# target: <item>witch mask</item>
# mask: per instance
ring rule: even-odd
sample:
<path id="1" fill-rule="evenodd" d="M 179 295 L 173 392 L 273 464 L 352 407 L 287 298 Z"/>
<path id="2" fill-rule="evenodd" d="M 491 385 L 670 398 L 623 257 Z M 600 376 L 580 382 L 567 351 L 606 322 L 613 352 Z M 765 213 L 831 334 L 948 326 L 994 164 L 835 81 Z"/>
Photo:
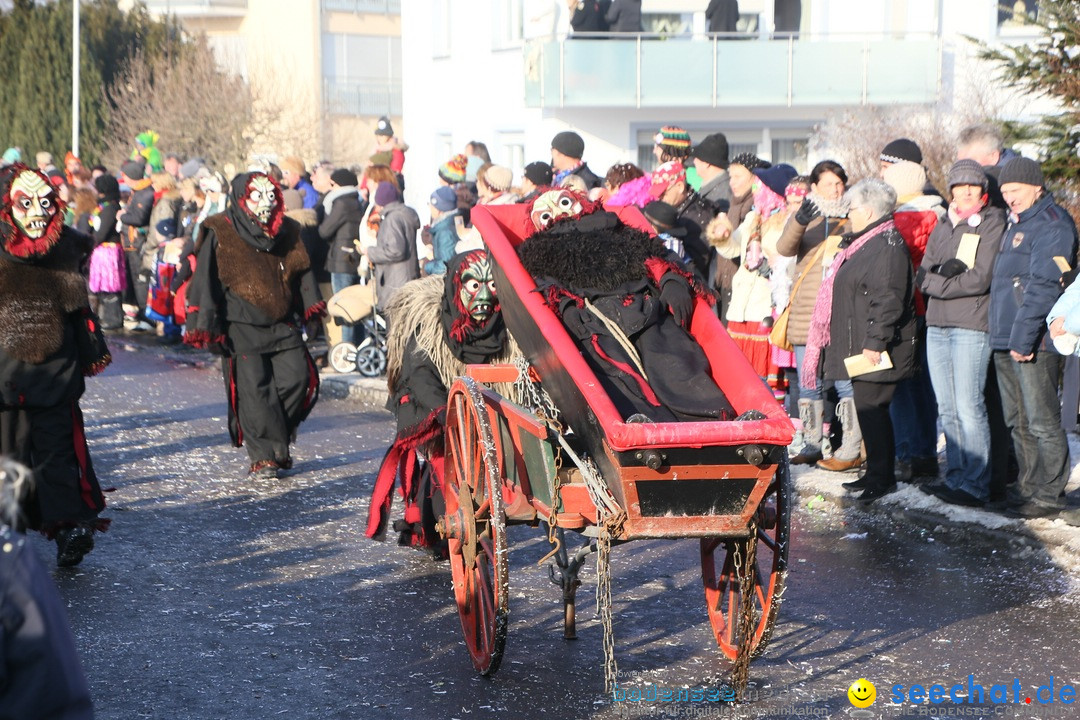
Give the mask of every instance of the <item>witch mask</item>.
<path id="1" fill-rule="evenodd" d="M 62 213 L 63 205 L 54 188 L 43 174 L 22 165 L 11 170 L 10 182 L 4 194 L 0 217 L 13 227 L 11 237 L 4 238 L 6 249 L 10 254 L 19 257 L 44 254 L 54 245 L 59 238 L 62 227 Z"/>
<path id="2" fill-rule="evenodd" d="M 539 232 L 550 227 L 558 220 L 565 217 L 579 217 L 585 212 L 585 206 L 580 198 L 574 193 L 565 189 L 548 191 L 537 197 L 532 206 L 531 219 L 534 226 Z"/>
<path id="3" fill-rule="evenodd" d="M 490 260 L 486 253 L 474 253 L 461 266 L 458 283 L 460 304 L 474 321 L 479 324 L 485 323 L 492 315 L 497 304 L 495 285 Z"/>

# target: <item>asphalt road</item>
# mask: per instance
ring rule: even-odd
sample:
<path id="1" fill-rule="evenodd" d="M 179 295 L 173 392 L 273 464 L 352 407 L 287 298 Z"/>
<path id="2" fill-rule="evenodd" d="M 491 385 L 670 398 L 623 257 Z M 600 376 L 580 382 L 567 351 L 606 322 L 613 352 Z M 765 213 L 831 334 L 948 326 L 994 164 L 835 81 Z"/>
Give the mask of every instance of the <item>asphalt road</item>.
<path id="1" fill-rule="evenodd" d="M 987 717 L 1077 717 L 1070 705 L 890 705 L 892 686 L 966 683 L 969 674 L 986 689 L 1018 680 L 1025 698 L 1050 681 L 1080 688 L 1080 606 L 1077 580 L 1028 539 L 951 527 L 895 512 L 868 514 L 821 503 L 795 508 L 790 581 L 770 651 L 751 666 L 751 702 L 738 706 L 710 703 L 612 702 L 603 693 L 601 630 L 590 609 L 594 576 L 590 562 L 579 597 L 578 641 L 562 640 L 559 593 L 536 562 L 549 548 L 539 529 L 510 529 L 511 623 L 504 664 L 493 680 L 473 675 L 452 601 L 448 567 L 415 550 L 367 540 L 362 534 L 373 477 L 393 429 L 386 411 L 340 400 L 323 400 L 300 430 L 293 473 L 275 482 L 248 480 L 246 453 L 227 444 L 223 385 L 217 371 L 174 364 L 150 353 L 118 350 L 112 368 L 92 381 L 84 405 L 93 457 L 107 494 L 112 527 L 78 569 L 56 571 L 100 719 L 336 718 L 919 717 L 985 709 Z M 616 647 L 622 688 L 650 694 L 650 688 L 714 689 L 729 669 L 713 644 L 705 611 L 696 541 L 624 544 L 612 552 Z M 853 708 L 845 692 L 859 676 L 877 685 L 878 701 L 867 711 Z M 38 538 L 34 544 L 52 563 L 54 548 Z"/>

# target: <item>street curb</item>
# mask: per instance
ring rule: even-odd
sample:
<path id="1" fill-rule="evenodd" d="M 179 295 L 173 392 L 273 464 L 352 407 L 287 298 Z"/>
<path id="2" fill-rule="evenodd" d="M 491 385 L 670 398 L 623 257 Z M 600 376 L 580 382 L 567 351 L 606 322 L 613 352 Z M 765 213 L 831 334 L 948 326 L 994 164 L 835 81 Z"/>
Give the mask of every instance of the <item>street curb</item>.
<path id="1" fill-rule="evenodd" d="M 373 378 L 364 377 L 356 373 L 342 374 L 332 370 L 323 370 L 320 375 L 320 392 L 330 398 L 350 400 L 382 408 L 386 406 L 389 396 L 385 377 Z"/>

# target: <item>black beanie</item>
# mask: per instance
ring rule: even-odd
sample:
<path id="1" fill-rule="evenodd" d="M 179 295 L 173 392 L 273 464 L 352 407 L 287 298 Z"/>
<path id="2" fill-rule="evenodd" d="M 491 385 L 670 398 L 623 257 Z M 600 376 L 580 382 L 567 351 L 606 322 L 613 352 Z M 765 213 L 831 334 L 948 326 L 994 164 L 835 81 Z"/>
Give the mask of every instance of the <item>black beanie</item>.
<path id="1" fill-rule="evenodd" d="M 1031 159 L 1020 157 L 1015 157 L 1007 162 L 1001 170 L 998 179 L 999 186 L 1003 186 L 1008 183 L 1018 183 L 1040 187 L 1044 185 L 1045 179 L 1039 163 Z"/>
<path id="2" fill-rule="evenodd" d="M 575 159 L 581 159 L 584 154 L 584 140 L 577 133 L 570 131 L 564 131 L 555 135 L 552 140 L 551 147 L 566 156 Z"/>
<path id="3" fill-rule="evenodd" d="M 699 159 L 706 163 L 726 170 L 729 165 L 729 143 L 724 133 L 715 133 L 707 136 L 691 151 L 691 156 Z"/>
<path id="4" fill-rule="evenodd" d="M 524 169 L 524 176 L 530 180 L 535 185 L 539 187 L 543 187 L 551 185 L 552 181 L 552 169 L 550 165 L 539 161 L 528 164 Z"/>
<path id="5" fill-rule="evenodd" d="M 890 142 L 881 150 L 880 159 L 882 162 L 895 163 L 902 161 L 907 161 L 922 165 L 923 157 L 920 147 L 914 142 L 906 138 L 902 138 Z"/>
<path id="6" fill-rule="evenodd" d="M 358 186 L 358 179 L 355 173 L 345 168 L 339 168 L 334 170 L 330 177 L 331 181 L 340 186 Z"/>

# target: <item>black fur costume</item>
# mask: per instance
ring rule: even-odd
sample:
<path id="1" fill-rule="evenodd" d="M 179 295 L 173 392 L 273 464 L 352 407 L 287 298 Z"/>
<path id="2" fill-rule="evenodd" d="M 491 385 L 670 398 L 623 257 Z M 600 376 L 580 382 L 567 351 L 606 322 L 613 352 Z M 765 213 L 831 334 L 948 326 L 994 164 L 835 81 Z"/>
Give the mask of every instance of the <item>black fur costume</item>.
<path id="1" fill-rule="evenodd" d="M 694 295 L 708 297 L 698 281 L 671 257 L 659 239 L 621 223 L 613 213 L 597 212 L 574 219 L 564 219 L 526 239 L 518 249 L 523 266 L 535 277 L 548 305 L 558 314 L 623 418 L 643 415 L 642 421 L 663 422 L 735 418 L 733 408 L 709 374 L 709 363 L 703 351 L 687 330 Z M 634 350 L 629 350 L 620 333 Z"/>
<path id="2" fill-rule="evenodd" d="M 31 242 L 13 220 L 10 187 L 15 178 L 23 172 L 35 172 L 20 164 L 7 168 L 0 177 L 0 397 L 0 451 L 32 468 L 35 479 L 34 490 L 23 506 L 26 524 L 58 540 L 58 558 L 62 564 L 76 564 L 93 545 L 92 532 L 106 530 L 109 521 L 98 517 L 106 504 L 88 452 L 79 400 L 85 389 L 84 376 L 100 373 L 111 361 L 97 318 L 89 308 L 86 282 L 80 270 L 91 243 L 87 237 L 62 225 L 63 205 L 57 200 L 47 234 Z M 79 552 L 64 559 L 64 547 L 73 531 L 81 535 Z"/>

